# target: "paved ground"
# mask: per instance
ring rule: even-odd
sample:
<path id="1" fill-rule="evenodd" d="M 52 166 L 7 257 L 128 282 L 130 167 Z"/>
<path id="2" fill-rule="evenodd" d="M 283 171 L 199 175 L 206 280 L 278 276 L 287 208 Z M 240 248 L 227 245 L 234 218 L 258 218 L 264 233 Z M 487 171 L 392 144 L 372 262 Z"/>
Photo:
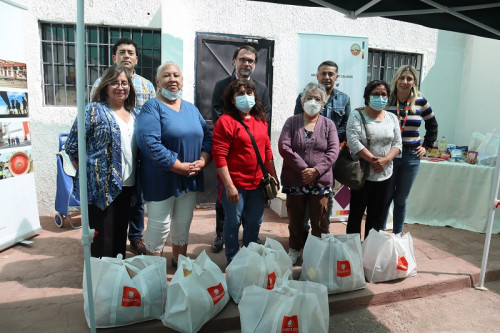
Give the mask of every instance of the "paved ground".
<path id="1" fill-rule="evenodd" d="M 500 280 L 485 283 L 489 291 L 482 291 L 471 288 L 467 288 L 452 292 L 444 293 L 378 306 L 371 306 L 361 309 L 330 316 L 330 330 L 336 332 L 350 333 L 367 332 L 379 333 L 386 332 L 478 332 L 500 332 Z"/>
<path id="2" fill-rule="evenodd" d="M 461 331 L 499 331 L 498 312 L 500 307 L 498 282 L 491 283 L 490 291 L 484 292 L 472 289 L 478 280 L 483 249 L 484 235 L 463 230 L 419 225 L 408 225 L 405 229 L 413 235 L 418 267 L 417 276 L 403 280 L 378 284 L 370 284 L 363 290 L 329 296 L 331 331 L 350 332 L 368 331 L 372 332 Z M 65 228 L 60 229 L 55 226 L 51 216 L 41 217 L 43 232 L 33 239 L 31 246 L 20 244 L 0 252 L 0 288 L 3 296 L 0 300 L 0 332 L 83 332 L 88 330 L 83 313 L 82 281 L 83 255 L 79 230 L 70 229 L 68 221 Z M 212 254 L 209 249 L 215 235 L 215 211 L 211 209 L 197 209 L 190 234 L 189 256 L 194 257 L 205 250 L 224 271 L 226 265 L 224 253 Z M 239 331 L 237 306 L 231 301 L 223 311 L 203 328 L 201 332 Z M 277 239 L 288 249 L 286 221 L 267 208 L 261 230 L 261 239 L 267 236 Z M 500 280 L 500 235 L 493 235 L 487 278 L 492 281 Z M 151 321 L 116 329 L 109 329 L 108 332 L 171 332 L 158 321 Z M 345 233 L 345 226 L 340 223 L 335 223 L 330 226 L 333 233 Z M 473 322 L 479 325 L 466 327 L 460 320 Z M 168 262 L 171 257 L 169 242 L 165 249 Z M 169 263 L 167 270 L 169 280 L 174 272 Z M 294 273 L 295 278 L 300 274 L 300 267 L 296 267 Z M 441 325 L 454 322 L 458 325 Z M 481 307 L 489 308 L 482 312 Z"/>

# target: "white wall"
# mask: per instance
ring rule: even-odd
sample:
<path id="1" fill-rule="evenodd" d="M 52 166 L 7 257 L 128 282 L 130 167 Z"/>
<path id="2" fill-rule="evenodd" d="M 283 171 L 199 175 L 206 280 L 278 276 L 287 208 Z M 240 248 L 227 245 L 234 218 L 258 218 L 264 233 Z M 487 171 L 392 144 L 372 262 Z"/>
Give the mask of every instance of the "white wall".
<path id="1" fill-rule="evenodd" d="M 230 1 L 218 0 L 205 1 L 201 0 L 181 1 L 165 0 L 162 13 L 164 32 L 183 39 L 183 68 L 186 87 L 194 86 L 195 74 L 195 32 L 202 32 L 241 35 L 251 35 L 275 40 L 275 53 L 273 85 L 273 100 L 272 145 L 278 172 L 281 170 L 282 160 L 278 153 L 277 140 L 286 119 L 293 114 L 297 89 L 296 82 L 298 39 L 297 32 L 309 32 L 340 35 L 368 36 L 369 40 L 369 47 L 390 50 L 413 52 L 424 54 L 423 75 L 425 76 L 436 60 L 438 31 L 412 24 L 379 18 L 371 18 L 352 20 L 346 18 L 341 14 L 332 10 L 323 8 L 310 8 L 237 0 Z M 188 100 L 193 98 L 194 91 L 189 91 L 185 88 L 185 96 Z M 162 48 L 169 48 L 167 44 Z"/>
<path id="2" fill-rule="evenodd" d="M 438 122 L 438 138 L 444 136 L 449 143 L 456 143 L 456 129 L 458 117 L 458 111 L 460 106 L 459 101 L 464 80 L 462 73 L 463 63 L 466 56 L 464 52 L 468 35 L 444 31 L 439 31 L 437 42 L 437 50 L 435 60 L 433 65 L 429 67 L 427 73 L 423 79 L 420 87 L 422 95 L 429 101 Z M 422 136 L 426 133 L 423 125 L 420 130 Z"/>
<path id="3" fill-rule="evenodd" d="M 76 107 L 60 106 L 44 106 L 44 97 L 42 87 L 41 45 L 39 27 L 39 21 L 43 21 L 63 23 L 76 23 L 76 1 L 56 0 L 45 0 L 43 1 L 31 1 L 26 23 L 27 39 L 26 43 L 29 98 L 33 154 L 35 169 L 38 204 L 40 215 L 51 215 L 55 213 L 54 202 L 56 187 L 56 154 L 58 150 L 58 134 L 64 132 L 68 132 L 76 116 Z M 89 24 L 101 24 L 117 26 L 131 26 L 160 28 L 160 0 L 123 1 L 85 0 L 85 22 Z"/>
<path id="4" fill-rule="evenodd" d="M 273 119 L 272 128 L 273 146 L 278 172 L 282 163 L 276 145 L 283 123 L 293 112 L 297 89 L 296 78 L 298 40 L 297 32 L 310 32 L 341 35 L 368 36 L 370 48 L 420 53 L 424 55 L 422 89 L 429 97 L 429 101 L 439 109 L 445 109 L 445 105 L 450 105 L 450 101 L 441 102 L 434 92 L 436 85 L 433 81 L 443 79 L 448 70 L 440 70 L 440 52 L 446 52 L 443 64 L 448 59 L 460 73 L 464 56 L 458 52 L 447 52 L 447 48 L 454 45 L 459 50 L 461 41 L 455 36 L 440 35 L 437 30 L 407 23 L 378 18 L 351 20 L 336 12 L 328 9 L 287 6 L 240 0 L 187 0 L 179 1 L 173 0 L 115 1 L 94 0 L 85 2 L 85 19 L 87 23 L 160 28 L 160 17 L 170 36 L 178 42 L 173 50 L 163 43 L 163 57 L 178 57 L 182 59 L 185 82 L 184 98 L 194 101 L 195 65 L 195 33 L 200 32 L 258 36 L 275 40 L 275 54 L 273 88 Z M 56 0 L 34 1 L 30 7 L 27 26 L 29 101 L 32 112 L 33 152 L 37 170 L 36 174 L 37 192 L 40 213 L 45 216 L 53 213 L 56 171 L 57 134 L 69 130 L 76 114 L 76 107 L 57 107 L 43 106 L 43 100 L 40 43 L 38 20 L 58 22 L 76 22 L 76 1 Z M 432 74 L 432 80 L 425 77 Z M 160 2 L 164 8 L 160 12 Z"/>
<path id="5" fill-rule="evenodd" d="M 468 145 L 473 132 L 477 131 L 485 134 L 496 128 L 498 133 L 500 133 L 500 109 L 498 100 L 500 95 L 500 66 L 499 62 L 500 46 L 500 41 L 477 37 L 467 36 L 465 45 L 463 51 L 465 60 L 460 75 L 450 75 L 443 81 L 456 80 L 461 81 L 462 85 L 461 89 L 457 92 L 456 97 L 459 102 L 459 106 L 456 113 L 456 128 L 455 139 L 458 145 Z M 457 73 L 461 69 L 457 69 Z"/>

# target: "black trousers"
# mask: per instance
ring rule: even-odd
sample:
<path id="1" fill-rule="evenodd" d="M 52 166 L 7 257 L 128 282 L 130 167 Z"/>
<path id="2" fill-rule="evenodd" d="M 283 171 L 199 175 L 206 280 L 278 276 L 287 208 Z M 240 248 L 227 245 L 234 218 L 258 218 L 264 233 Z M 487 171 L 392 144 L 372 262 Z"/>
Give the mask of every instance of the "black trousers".
<path id="1" fill-rule="evenodd" d="M 123 187 L 122 191 L 104 211 L 93 205 L 88 205 L 89 227 L 98 231 L 91 245 L 91 255 L 94 257 L 115 257 L 120 253 L 125 259 L 126 251 L 127 229 L 130 218 L 132 205 L 135 201 L 136 190 L 135 187 Z"/>
<path id="2" fill-rule="evenodd" d="M 363 187 L 359 190 L 351 190 L 350 209 L 346 231 L 348 234 L 355 233 L 361 233 L 361 223 L 366 208 L 367 214 L 364 231 L 365 238 L 368 236 L 369 230 L 373 228 L 378 231 L 382 226 L 385 218 L 384 199 L 390 184 L 389 179 L 380 182 L 366 181 Z"/>

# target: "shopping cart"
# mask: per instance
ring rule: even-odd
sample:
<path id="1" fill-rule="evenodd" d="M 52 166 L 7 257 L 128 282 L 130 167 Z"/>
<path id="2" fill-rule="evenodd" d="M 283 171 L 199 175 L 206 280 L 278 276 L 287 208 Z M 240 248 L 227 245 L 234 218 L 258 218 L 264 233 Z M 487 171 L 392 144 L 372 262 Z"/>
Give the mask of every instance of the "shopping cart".
<path id="1" fill-rule="evenodd" d="M 73 228 L 81 228 L 81 226 L 75 226 L 70 218 L 79 215 L 81 211 L 80 206 L 80 201 L 76 199 L 73 194 L 74 178 L 76 175 L 76 171 L 64 149 L 64 145 L 67 139 L 68 135 L 67 133 L 59 134 L 59 151 L 56 155 L 57 161 L 57 185 L 55 203 L 55 209 L 58 213 L 54 217 L 54 221 L 58 228 L 62 228 L 64 225 L 64 220 L 68 219 Z"/>

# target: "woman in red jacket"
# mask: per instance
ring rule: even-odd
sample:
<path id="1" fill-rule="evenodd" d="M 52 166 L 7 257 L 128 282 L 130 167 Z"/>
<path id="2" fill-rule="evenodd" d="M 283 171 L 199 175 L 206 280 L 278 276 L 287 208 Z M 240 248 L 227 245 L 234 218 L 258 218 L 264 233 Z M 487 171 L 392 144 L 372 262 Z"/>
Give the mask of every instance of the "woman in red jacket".
<path id="1" fill-rule="evenodd" d="M 276 174 L 268 131 L 267 121 L 264 108 L 256 94 L 256 88 L 251 80 L 239 79 L 232 82 L 225 91 L 223 97 L 223 114 L 216 123 L 213 134 L 212 155 L 217 171 L 218 182 L 217 186 L 225 214 L 223 233 L 226 257 L 229 264 L 239 250 L 238 235 L 242 214 L 245 218 L 245 224 L 243 234 L 243 246 L 247 246 L 251 242 L 257 241 L 266 201 L 260 186 L 263 174 L 246 127 L 255 139 L 260 155 L 271 175 L 276 178 Z"/>

